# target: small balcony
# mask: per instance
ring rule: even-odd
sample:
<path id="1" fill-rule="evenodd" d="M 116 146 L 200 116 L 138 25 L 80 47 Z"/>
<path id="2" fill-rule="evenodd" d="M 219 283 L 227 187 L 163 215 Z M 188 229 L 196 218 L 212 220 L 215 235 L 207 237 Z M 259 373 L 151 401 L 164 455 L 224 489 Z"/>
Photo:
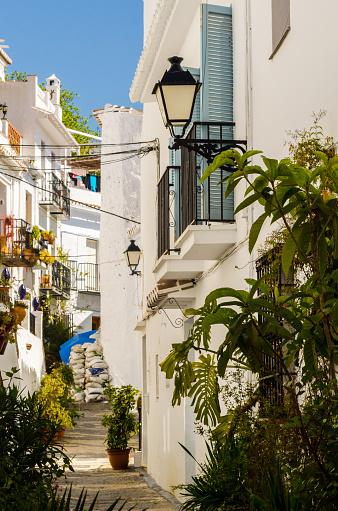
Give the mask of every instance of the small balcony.
<path id="1" fill-rule="evenodd" d="M 21 219 L 15 219 L 11 217 L 0 219 L 0 258 L 3 265 L 11 267 L 24 267 L 31 266 L 38 258 L 38 253 L 32 253 L 31 227 L 27 222 Z"/>
<path id="2" fill-rule="evenodd" d="M 92 293 L 100 293 L 99 270 L 98 264 L 90 263 L 79 263 L 77 269 L 77 288 L 79 292 Z"/>
<path id="3" fill-rule="evenodd" d="M 51 214 L 57 216 L 58 220 L 69 220 L 70 216 L 70 205 L 69 190 L 65 184 L 52 172 L 45 172 L 45 178 L 40 205 L 44 207 Z"/>
<path id="4" fill-rule="evenodd" d="M 236 243 L 237 231 L 234 216 L 234 198 L 233 193 L 225 198 L 226 181 L 221 182 L 234 171 L 233 167 L 225 166 L 218 169 L 200 185 L 200 179 L 206 166 L 200 155 L 186 147 L 182 147 L 180 152 L 176 152 L 173 159 L 181 164 L 167 167 L 158 184 L 158 260 L 154 269 L 157 282 L 174 279 L 195 278 L 206 269 L 206 262 L 217 260 L 232 246 Z M 186 138 L 191 140 L 192 145 L 199 141 L 214 143 L 221 151 L 235 147 L 245 151 L 245 141 L 233 141 L 232 132 L 233 123 L 214 123 L 200 122 L 193 124 Z"/>
<path id="5" fill-rule="evenodd" d="M 10 145 L 13 150 L 17 155 L 21 155 L 22 139 L 22 137 L 18 130 L 16 129 L 8 119 L 2 119 L 0 122 L 0 129 L 3 133 L 8 139 Z"/>
<path id="6" fill-rule="evenodd" d="M 64 299 L 70 299 L 71 281 L 71 272 L 70 268 L 69 268 L 58 261 L 54 261 L 52 265 L 51 271 L 47 272 L 41 276 L 40 287 L 40 292 L 44 292 L 48 291 L 52 295 L 57 298 Z"/>

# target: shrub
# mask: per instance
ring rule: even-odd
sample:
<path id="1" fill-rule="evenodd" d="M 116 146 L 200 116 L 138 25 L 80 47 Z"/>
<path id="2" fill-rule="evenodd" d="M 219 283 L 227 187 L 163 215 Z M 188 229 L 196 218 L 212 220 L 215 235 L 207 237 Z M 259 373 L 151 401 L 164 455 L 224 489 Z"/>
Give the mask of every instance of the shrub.
<path id="1" fill-rule="evenodd" d="M 0 388 L 0 495 L 0 509 L 15 511 L 35 511 L 41 501 L 49 496 L 55 486 L 55 480 L 63 474 L 67 468 L 72 469 L 70 460 L 66 455 L 62 446 L 52 442 L 57 430 L 57 425 L 46 416 L 45 411 L 37 393 L 29 394 L 25 396 L 12 381 L 17 370 L 13 367 L 11 372 L 5 372 L 10 379 L 8 386 Z"/>

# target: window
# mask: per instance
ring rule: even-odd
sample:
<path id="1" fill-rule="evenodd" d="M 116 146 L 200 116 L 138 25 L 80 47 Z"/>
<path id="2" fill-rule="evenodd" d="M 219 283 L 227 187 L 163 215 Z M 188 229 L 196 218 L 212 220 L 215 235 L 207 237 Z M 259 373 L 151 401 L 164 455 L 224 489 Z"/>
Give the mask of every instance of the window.
<path id="1" fill-rule="evenodd" d="M 280 47 L 289 31 L 290 31 L 290 0 L 271 0 L 272 14 L 272 53 L 270 58 L 271 60 Z"/>
<path id="2" fill-rule="evenodd" d="M 284 402 L 284 393 L 282 380 L 283 378 L 283 370 L 278 356 L 269 356 L 262 352 L 262 359 L 264 367 L 260 371 L 260 392 L 263 399 L 267 401 L 272 405 L 279 406 L 283 406 Z M 282 245 L 277 245 L 274 249 L 260 257 L 256 262 L 256 267 L 257 279 L 264 278 L 270 289 L 272 289 L 277 286 L 280 294 L 286 294 L 288 287 L 294 286 L 294 272 L 292 266 L 287 279 L 282 268 L 280 260 L 278 256 L 281 252 Z M 268 340 L 271 344 L 274 350 L 277 351 L 281 349 L 281 338 L 272 333 L 268 335 Z M 262 324 L 264 319 L 262 315 L 258 315 L 258 324 Z M 281 381 L 277 381 L 270 373 L 274 373 Z M 282 325 L 281 317 L 280 321 Z"/>

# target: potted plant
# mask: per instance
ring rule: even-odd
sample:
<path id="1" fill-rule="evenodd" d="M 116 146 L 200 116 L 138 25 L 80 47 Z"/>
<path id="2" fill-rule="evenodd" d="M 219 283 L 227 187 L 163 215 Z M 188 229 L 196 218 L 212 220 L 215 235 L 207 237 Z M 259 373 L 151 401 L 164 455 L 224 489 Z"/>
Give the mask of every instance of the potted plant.
<path id="1" fill-rule="evenodd" d="M 28 306 L 24 301 L 18 300 L 16 301 L 15 302 L 13 307 L 11 310 L 12 315 L 16 316 L 18 324 L 19 323 L 21 323 L 26 316 L 26 310 L 28 307 Z"/>
<path id="2" fill-rule="evenodd" d="M 0 310 L 0 355 L 4 354 L 8 342 L 13 343 L 16 341 L 15 334 L 17 330 L 17 318 L 9 311 L 4 311 Z"/>
<path id="3" fill-rule="evenodd" d="M 114 387 L 109 385 L 102 393 L 109 398 L 111 409 L 111 414 L 103 414 L 102 425 L 108 428 L 107 437 L 105 441 L 107 445 L 107 452 L 111 467 L 115 470 L 128 468 L 130 450 L 128 443 L 132 435 L 138 432 L 139 426 L 132 411 L 134 409 L 136 400 L 135 396 L 140 392 L 130 385 L 119 387 Z"/>
<path id="4" fill-rule="evenodd" d="M 55 257 L 50 255 L 48 251 L 46 250 L 42 250 L 40 253 L 40 260 L 44 261 L 48 265 L 53 263 L 55 261 Z"/>
<path id="5" fill-rule="evenodd" d="M 49 244 L 54 245 L 55 239 L 56 239 L 54 235 L 53 230 L 49 230 L 51 231 L 48 231 L 48 233 L 49 239 L 48 237 Z"/>
<path id="6" fill-rule="evenodd" d="M 69 409 L 69 404 L 73 401 L 70 395 L 71 387 L 74 382 L 72 372 L 65 364 L 61 364 L 57 367 L 54 367 L 50 373 L 45 375 L 41 382 L 38 399 L 43 406 L 46 417 L 51 421 L 56 424 L 58 431 L 56 440 L 62 437 L 66 427 L 73 429 L 75 424 L 73 411 Z"/>
<path id="7" fill-rule="evenodd" d="M 34 225 L 36 226 L 33 226 L 31 234 L 32 239 L 32 243 L 33 245 L 34 241 L 39 242 L 41 238 L 41 232 L 38 226 Z"/>
<path id="8" fill-rule="evenodd" d="M 45 241 L 49 241 L 49 231 L 47 231 L 43 230 L 42 232 L 41 230 L 41 234 L 44 240 Z"/>

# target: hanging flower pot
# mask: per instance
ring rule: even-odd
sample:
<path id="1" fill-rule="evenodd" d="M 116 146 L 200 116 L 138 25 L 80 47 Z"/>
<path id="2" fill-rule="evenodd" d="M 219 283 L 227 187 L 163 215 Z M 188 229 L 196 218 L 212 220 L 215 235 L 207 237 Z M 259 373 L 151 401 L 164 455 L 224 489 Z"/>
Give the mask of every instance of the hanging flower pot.
<path id="1" fill-rule="evenodd" d="M 23 302 L 16 302 L 12 310 L 11 311 L 12 315 L 16 317 L 17 318 L 17 322 L 20 323 L 23 321 L 26 316 L 26 311 L 27 305 Z"/>
<path id="2" fill-rule="evenodd" d="M 55 240 L 55 236 L 53 235 L 49 235 L 49 244 L 54 245 Z"/>

